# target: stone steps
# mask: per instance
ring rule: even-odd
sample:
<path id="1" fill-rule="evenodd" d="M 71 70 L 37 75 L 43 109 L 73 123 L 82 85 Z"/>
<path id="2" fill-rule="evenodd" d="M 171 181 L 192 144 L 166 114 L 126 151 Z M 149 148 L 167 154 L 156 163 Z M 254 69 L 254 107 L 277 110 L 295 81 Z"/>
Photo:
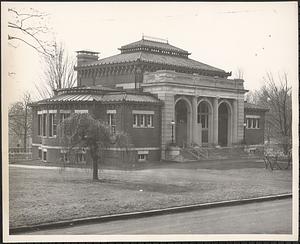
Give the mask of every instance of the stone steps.
<path id="1" fill-rule="evenodd" d="M 208 154 L 208 158 L 202 157 L 200 158 L 198 157 L 187 149 L 181 149 L 180 153 L 181 159 L 180 161 L 184 162 L 187 161 L 202 161 L 214 159 L 233 159 L 246 158 L 250 158 L 254 156 L 250 154 L 246 152 L 245 152 L 243 147 L 227 147 L 225 148 L 204 148 L 204 150 L 207 150 Z"/>

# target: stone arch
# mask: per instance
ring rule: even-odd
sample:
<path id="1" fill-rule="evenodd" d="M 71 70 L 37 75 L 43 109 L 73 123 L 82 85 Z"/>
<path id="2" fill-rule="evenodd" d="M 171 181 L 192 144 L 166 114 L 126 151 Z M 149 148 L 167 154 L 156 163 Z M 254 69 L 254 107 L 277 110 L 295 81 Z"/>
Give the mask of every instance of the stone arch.
<path id="1" fill-rule="evenodd" d="M 188 98 L 184 97 L 185 96 L 180 96 L 180 97 L 176 99 L 174 104 L 175 120 L 175 140 L 177 145 L 183 147 L 187 145 L 191 144 L 192 132 L 192 105 Z"/>
<path id="2" fill-rule="evenodd" d="M 213 143 L 213 106 L 210 100 L 206 98 L 203 98 L 198 101 L 197 106 L 197 122 L 198 128 L 199 140 L 198 140 L 200 145 Z M 208 114 L 204 114 L 200 112 L 201 107 L 200 107 L 203 102 L 207 107 L 208 109 Z"/>
<path id="3" fill-rule="evenodd" d="M 232 142 L 233 122 L 233 108 L 231 104 L 228 100 L 222 99 L 218 104 L 218 120 L 219 118 L 218 125 L 218 144 L 221 146 L 231 146 Z"/>

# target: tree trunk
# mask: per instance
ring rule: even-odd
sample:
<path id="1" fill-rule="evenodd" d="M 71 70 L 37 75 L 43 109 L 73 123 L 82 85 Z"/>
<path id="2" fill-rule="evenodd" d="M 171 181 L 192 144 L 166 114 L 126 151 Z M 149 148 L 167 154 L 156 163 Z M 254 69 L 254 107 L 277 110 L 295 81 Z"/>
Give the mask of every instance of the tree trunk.
<path id="1" fill-rule="evenodd" d="M 24 152 L 26 152 L 27 144 L 27 129 L 28 117 L 27 104 L 25 104 L 25 116 L 24 120 L 25 118 L 24 124 L 25 122 L 24 129 L 24 142 L 23 149 L 24 147 Z"/>
<path id="2" fill-rule="evenodd" d="M 98 161 L 93 158 L 93 180 L 99 180 L 98 175 Z"/>

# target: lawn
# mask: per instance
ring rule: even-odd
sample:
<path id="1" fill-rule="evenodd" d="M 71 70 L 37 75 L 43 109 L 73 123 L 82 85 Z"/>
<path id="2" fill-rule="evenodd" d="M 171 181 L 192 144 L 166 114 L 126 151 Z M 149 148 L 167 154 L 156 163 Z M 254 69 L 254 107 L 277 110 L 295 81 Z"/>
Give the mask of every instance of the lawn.
<path id="1" fill-rule="evenodd" d="M 246 162 L 242 164 L 229 162 L 227 167 L 217 167 L 221 162 L 211 162 L 212 168 L 206 163 L 194 163 L 180 164 L 171 164 L 166 167 L 155 167 L 148 169 L 123 171 L 119 170 L 101 170 L 101 182 L 93 182 L 91 178 L 92 172 L 88 169 L 31 169 L 10 167 L 9 177 L 10 195 L 9 193 L 10 227 L 15 227 L 90 216 L 112 214 L 191 204 L 252 197 L 291 192 L 292 186 L 292 170 L 278 170 L 270 171 L 263 168 L 263 163 L 254 162 L 248 167 Z M 232 165 L 237 165 L 236 169 Z"/>

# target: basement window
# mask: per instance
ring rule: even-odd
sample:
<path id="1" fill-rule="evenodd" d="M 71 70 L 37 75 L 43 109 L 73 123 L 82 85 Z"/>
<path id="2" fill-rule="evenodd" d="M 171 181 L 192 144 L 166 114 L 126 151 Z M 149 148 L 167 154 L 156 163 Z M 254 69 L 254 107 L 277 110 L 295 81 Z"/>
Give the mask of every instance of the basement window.
<path id="1" fill-rule="evenodd" d="M 47 150 L 43 150 L 43 161 L 46 162 L 47 160 Z"/>
<path id="2" fill-rule="evenodd" d="M 138 151 L 138 160 L 139 162 L 146 161 L 147 161 L 149 152 L 147 151 Z"/>

